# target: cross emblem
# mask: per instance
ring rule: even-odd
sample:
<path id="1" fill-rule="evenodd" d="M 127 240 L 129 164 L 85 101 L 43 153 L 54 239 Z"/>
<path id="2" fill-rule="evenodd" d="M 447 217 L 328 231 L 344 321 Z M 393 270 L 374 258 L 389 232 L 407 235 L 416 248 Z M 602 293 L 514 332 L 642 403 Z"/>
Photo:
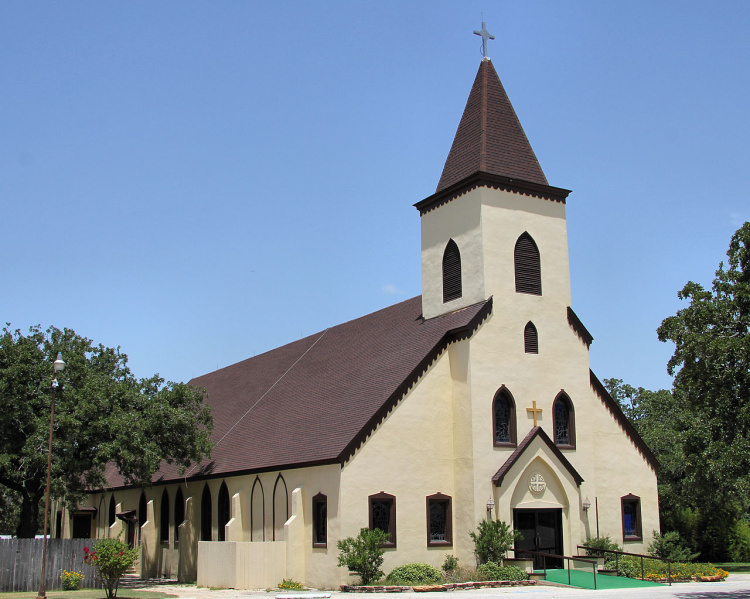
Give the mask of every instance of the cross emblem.
<path id="1" fill-rule="evenodd" d="M 473 33 L 482 37 L 482 53 L 484 58 L 487 58 L 487 39 L 494 40 L 495 36 L 489 33 L 486 28 L 484 20 L 482 22 L 482 29 L 479 31 L 475 30 Z"/>
<path id="2" fill-rule="evenodd" d="M 532 407 L 530 407 L 526 408 L 528 413 L 531 413 L 533 417 L 533 424 L 535 428 L 537 425 L 537 414 L 541 414 L 542 413 L 542 409 L 541 408 L 537 408 L 535 399 L 533 402 Z"/>
<path id="3" fill-rule="evenodd" d="M 546 483 L 542 475 L 537 472 L 530 477 L 530 481 L 529 486 L 530 490 L 534 492 L 543 492 L 546 487 Z"/>

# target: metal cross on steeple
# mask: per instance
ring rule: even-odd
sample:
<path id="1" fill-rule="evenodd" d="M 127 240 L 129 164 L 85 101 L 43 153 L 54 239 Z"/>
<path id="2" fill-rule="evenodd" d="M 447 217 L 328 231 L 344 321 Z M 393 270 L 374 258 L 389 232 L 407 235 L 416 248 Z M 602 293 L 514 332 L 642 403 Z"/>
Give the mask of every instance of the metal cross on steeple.
<path id="1" fill-rule="evenodd" d="M 484 58 L 487 58 L 487 39 L 494 40 L 495 36 L 489 33 L 486 28 L 484 20 L 482 22 L 482 27 L 481 31 L 474 30 L 474 34 L 481 36 L 483 41 L 482 44 L 482 53 Z"/>

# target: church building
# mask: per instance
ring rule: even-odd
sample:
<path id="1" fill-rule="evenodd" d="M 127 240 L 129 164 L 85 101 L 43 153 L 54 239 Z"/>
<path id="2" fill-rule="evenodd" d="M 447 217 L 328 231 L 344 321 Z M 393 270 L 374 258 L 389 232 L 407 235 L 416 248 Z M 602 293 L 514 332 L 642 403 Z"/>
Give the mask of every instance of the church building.
<path id="1" fill-rule="evenodd" d="M 608 535 L 631 552 L 642 552 L 659 526 L 656 459 L 588 365 L 592 337 L 572 308 L 565 207 L 570 191 L 549 185 L 489 57 L 481 62 L 435 192 L 415 204 L 421 221 L 422 295 L 194 379 L 192 383 L 206 389 L 215 422 L 213 456 L 182 475 L 166 464 L 147 488 L 127 487 L 116 473 L 78 511 L 57 515 L 57 535 L 124 538 L 141 548 L 140 572 L 143 577 L 170 576 L 212 587 L 268 588 L 288 577 L 317 588 L 334 588 L 358 579 L 337 564 L 337 542 L 368 526 L 388 532 L 383 571 L 408 563 L 426 562 L 439 568 L 449 554 L 465 565 L 476 564 L 470 533 L 485 518 L 503 519 L 524 535 L 517 548 L 574 556 L 586 536 Z"/>

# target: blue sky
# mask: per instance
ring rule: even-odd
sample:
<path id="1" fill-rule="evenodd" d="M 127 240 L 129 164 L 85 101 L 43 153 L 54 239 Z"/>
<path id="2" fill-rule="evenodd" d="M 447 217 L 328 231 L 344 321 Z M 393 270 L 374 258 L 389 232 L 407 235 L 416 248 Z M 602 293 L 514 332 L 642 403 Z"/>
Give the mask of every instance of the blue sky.
<path id="1" fill-rule="evenodd" d="M 0 200 L 2 204 L 0 319 L 21 330 L 35 324 L 69 327 L 101 344 L 123 347 L 136 375 L 186 380 L 421 293 L 419 219 L 414 203 L 433 194 L 480 60 L 480 39 L 472 34 L 484 18 L 495 37 L 488 50 L 551 185 L 573 190 L 567 204 L 573 307 L 594 337 L 590 363 L 600 378 L 616 377 L 646 388 L 670 388 L 666 365 L 673 348 L 656 340 L 655 328 L 681 306 L 675 294 L 690 279 L 709 285 L 733 233 L 750 215 L 747 189 L 750 79 L 750 2 L 636 1 L 372 2 L 181 2 L 0 2 Z"/>

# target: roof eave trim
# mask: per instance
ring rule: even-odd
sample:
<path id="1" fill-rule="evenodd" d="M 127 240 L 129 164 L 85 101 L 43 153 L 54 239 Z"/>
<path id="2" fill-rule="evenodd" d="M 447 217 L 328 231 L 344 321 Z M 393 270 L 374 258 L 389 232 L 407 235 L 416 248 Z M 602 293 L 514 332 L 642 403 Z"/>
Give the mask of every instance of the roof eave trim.
<path id="1" fill-rule="evenodd" d="M 420 214 L 424 214 L 478 187 L 487 187 L 504 190 L 558 202 L 566 203 L 566 198 L 572 192 L 569 190 L 490 173 L 482 171 L 478 171 L 445 189 L 438 192 L 413 205 L 419 210 Z"/>
<path id="2" fill-rule="evenodd" d="M 618 422 L 621 427 L 634 444 L 639 452 L 648 463 L 655 473 L 657 472 L 660 464 L 654 453 L 650 449 L 635 428 L 626 417 L 617 403 L 611 396 L 604 386 L 595 374 L 590 369 L 590 383 L 593 390 L 599 397 L 602 402 Z"/>
<path id="3" fill-rule="evenodd" d="M 494 485 L 500 487 L 506 475 L 510 469 L 519 459 L 537 436 L 547 445 L 559 461 L 571 475 L 574 479 L 578 487 L 585 481 L 582 477 L 539 425 L 532 430 L 518 447 L 492 478 Z"/>
<path id="4" fill-rule="evenodd" d="M 430 366 L 450 344 L 471 337 L 492 311 L 493 300 L 491 296 L 466 325 L 449 330 L 443 336 L 396 389 L 365 425 L 354 437 L 341 452 L 338 459 L 342 466 L 348 461 L 367 438 L 380 424 L 383 420 L 427 370 Z"/>

